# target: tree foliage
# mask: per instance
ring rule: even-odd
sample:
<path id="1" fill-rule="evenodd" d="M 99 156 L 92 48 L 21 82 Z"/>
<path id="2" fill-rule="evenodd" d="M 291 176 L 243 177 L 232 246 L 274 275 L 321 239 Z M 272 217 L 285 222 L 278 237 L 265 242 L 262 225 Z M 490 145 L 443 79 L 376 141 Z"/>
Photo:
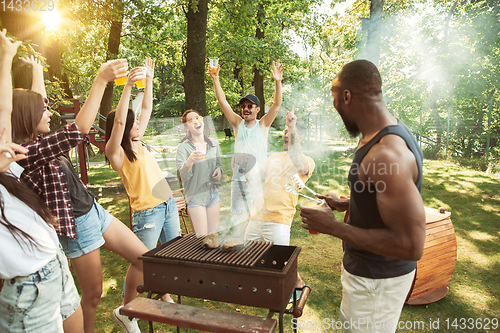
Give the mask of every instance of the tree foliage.
<path id="1" fill-rule="evenodd" d="M 428 154 L 452 154 L 469 158 L 482 157 L 487 149 L 498 157 L 500 89 L 498 85 L 500 72 L 500 4 L 495 0 L 378 0 L 383 4 L 379 67 L 383 76 L 385 98 L 392 112 L 408 124 L 421 139 Z M 211 0 L 208 4 L 205 40 L 196 41 L 206 45 L 206 54 L 202 55 L 203 73 L 195 82 L 203 80 L 207 113 L 213 117 L 224 119 L 213 92 L 212 82 L 207 73 L 207 58 L 219 57 L 221 84 L 231 105 L 236 105 L 243 94 L 260 92 L 266 106 L 272 103 L 274 83 L 269 74 L 272 61 L 279 58 L 285 65 L 283 110 L 295 105 L 304 122 L 316 115 L 328 118 L 335 131 L 343 133 L 341 121 L 332 106 L 329 85 L 335 74 L 346 63 L 356 58 L 367 56 L 366 50 L 370 37 L 366 29 L 372 3 L 368 0 L 332 0 L 330 6 L 347 5 L 346 10 L 330 14 L 319 10 L 322 0 L 294 0 L 286 2 L 274 0 Z M 85 99 L 100 64 L 108 58 L 108 38 L 112 22 L 116 20 L 116 3 L 123 5 L 123 25 L 118 56 L 127 58 L 131 66 L 139 66 L 146 55 L 156 60 L 154 87 L 154 117 L 180 116 L 187 106 L 185 94 L 188 36 L 186 13 L 190 10 L 197 13 L 199 0 L 174 0 L 163 2 L 140 0 L 107 1 L 103 0 L 61 0 L 58 4 L 62 16 L 66 18 L 57 33 L 61 58 L 61 72 L 68 77 L 73 94 Z M 303 59 L 290 50 L 297 37 L 308 55 Z M 122 89 L 114 89 L 112 105 L 116 104 Z M 274 126 L 283 126 L 279 116 Z M 489 134 L 491 141 L 488 147 L 486 138 Z"/>

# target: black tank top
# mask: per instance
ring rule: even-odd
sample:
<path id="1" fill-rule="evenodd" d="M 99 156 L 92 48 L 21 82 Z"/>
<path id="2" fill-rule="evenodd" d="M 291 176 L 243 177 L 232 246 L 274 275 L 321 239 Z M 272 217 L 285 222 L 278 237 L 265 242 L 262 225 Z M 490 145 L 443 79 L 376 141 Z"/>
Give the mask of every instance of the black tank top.
<path id="1" fill-rule="evenodd" d="M 65 155 L 62 155 L 57 158 L 57 160 L 61 166 L 66 178 L 68 190 L 69 191 L 71 203 L 73 211 L 74 218 L 77 218 L 86 214 L 92 209 L 94 202 L 95 197 L 93 195 L 85 186 L 80 179 L 76 173 L 71 162 Z"/>
<path id="2" fill-rule="evenodd" d="M 373 183 L 366 185 L 358 179 L 358 170 L 364 157 L 375 144 L 379 142 L 381 138 L 389 134 L 394 134 L 399 136 L 404 139 L 408 147 L 415 156 L 418 167 L 418 178 L 415 184 L 420 192 L 423 178 L 422 171 L 422 167 L 423 155 L 415 139 L 408 128 L 398 119 L 398 124 L 385 127 L 365 145 L 357 150 L 354 156 L 348 176 L 348 182 L 350 190 L 349 218 L 347 223 L 354 226 L 366 229 L 377 228 L 387 228 L 383 222 L 377 207 L 376 196 L 376 192 L 377 186 L 383 186 L 380 184 Z M 343 263 L 345 269 L 350 273 L 359 276 L 376 279 L 388 278 L 400 276 L 410 273 L 416 268 L 416 262 L 402 260 L 386 257 L 372 253 L 346 242 Z M 391 172 L 390 168 L 395 166 L 386 166 L 387 172 Z"/>

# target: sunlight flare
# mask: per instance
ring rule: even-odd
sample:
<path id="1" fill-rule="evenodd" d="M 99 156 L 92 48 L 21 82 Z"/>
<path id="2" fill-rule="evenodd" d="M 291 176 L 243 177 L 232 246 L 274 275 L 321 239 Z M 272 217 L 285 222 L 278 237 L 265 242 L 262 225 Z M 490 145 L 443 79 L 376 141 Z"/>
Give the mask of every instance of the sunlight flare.
<path id="1" fill-rule="evenodd" d="M 43 15 L 43 20 L 46 26 L 46 30 L 56 30 L 61 20 L 61 17 L 58 11 L 54 9 L 55 10 L 50 11 L 46 11 Z"/>

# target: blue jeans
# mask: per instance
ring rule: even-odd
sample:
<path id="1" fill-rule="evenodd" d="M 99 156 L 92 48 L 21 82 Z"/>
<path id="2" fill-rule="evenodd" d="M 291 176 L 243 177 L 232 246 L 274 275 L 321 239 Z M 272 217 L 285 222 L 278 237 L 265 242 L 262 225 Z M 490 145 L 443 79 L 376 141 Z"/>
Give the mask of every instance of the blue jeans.
<path id="1" fill-rule="evenodd" d="M 59 241 L 68 257 L 72 259 L 89 253 L 101 247 L 106 242 L 102 236 L 109 226 L 113 218 L 95 199 L 94 204 L 88 213 L 79 217 L 75 218 L 75 226 L 76 238 L 74 239 L 59 235 Z"/>
<path id="2" fill-rule="evenodd" d="M 159 239 L 162 244 L 174 238 L 179 235 L 181 231 L 179 219 L 179 215 L 175 201 L 172 195 L 166 202 L 152 208 L 133 213 L 133 222 L 132 222 L 134 233 L 146 246 L 150 250 L 156 247 Z M 124 283 L 122 297 L 124 297 L 125 285 L 125 281 Z"/>
<path id="3" fill-rule="evenodd" d="M 180 227 L 179 216 L 176 204 L 172 195 L 166 202 L 152 208 L 133 213 L 133 230 L 136 235 L 146 246 L 150 250 L 156 247 L 159 239 L 162 244 L 176 237 L 181 230 Z"/>
<path id="4" fill-rule="evenodd" d="M 206 208 L 210 208 L 216 205 L 220 200 L 219 192 L 218 190 L 218 186 L 216 185 L 211 185 L 207 198 L 205 206 Z M 191 200 L 186 205 L 187 208 L 197 207 L 198 206 L 202 206 L 195 203 Z"/>
<path id="5" fill-rule="evenodd" d="M 80 299 L 68 266 L 67 260 L 61 248 L 55 257 L 47 264 L 36 272 L 24 277 L 18 277 L 4 281 L 4 285 L 0 297 L 0 332 L 23 332 L 58 333 L 63 332 L 62 322 L 74 313 L 80 303 Z"/>

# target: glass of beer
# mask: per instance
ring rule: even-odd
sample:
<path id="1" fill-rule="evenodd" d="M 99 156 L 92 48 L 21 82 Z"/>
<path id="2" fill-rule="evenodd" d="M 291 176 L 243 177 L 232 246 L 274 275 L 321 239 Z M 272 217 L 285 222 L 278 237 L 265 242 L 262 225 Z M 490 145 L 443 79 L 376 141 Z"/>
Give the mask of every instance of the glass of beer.
<path id="1" fill-rule="evenodd" d="M 325 200 L 321 199 L 321 203 L 316 202 L 318 201 L 312 200 L 307 200 L 301 203 L 300 206 L 302 208 L 306 208 L 323 209 L 323 205 L 325 204 Z M 318 232 L 314 230 L 308 230 L 310 234 L 318 234 Z"/>
<path id="2" fill-rule="evenodd" d="M 136 81 L 135 82 L 137 87 L 140 88 L 144 88 L 146 84 L 146 78 L 144 78 L 144 79 Z M 145 73 L 146 73 L 146 69 L 147 68 L 143 67 L 142 68 L 144 72 Z"/>
<path id="3" fill-rule="evenodd" d="M 211 73 L 216 73 L 218 65 L 218 58 L 209 58 L 210 69 L 209 69 Z"/>
<path id="4" fill-rule="evenodd" d="M 197 151 L 203 153 L 201 154 L 206 155 L 207 145 L 207 143 L 206 142 L 203 142 L 199 143 L 195 143 L 195 146 Z M 205 157 L 204 155 L 202 161 L 203 159 L 204 161 Z"/>
<path id="5" fill-rule="evenodd" d="M 127 76 L 123 76 L 123 77 L 118 78 L 114 80 L 115 84 L 118 86 L 125 85 L 127 80 Z M 127 72 L 124 72 L 120 74 L 124 74 Z"/>
<path id="6" fill-rule="evenodd" d="M 138 88 L 144 88 L 146 84 L 146 79 L 141 79 L 143 80 L 139 80 L 135 82 Z"/>

